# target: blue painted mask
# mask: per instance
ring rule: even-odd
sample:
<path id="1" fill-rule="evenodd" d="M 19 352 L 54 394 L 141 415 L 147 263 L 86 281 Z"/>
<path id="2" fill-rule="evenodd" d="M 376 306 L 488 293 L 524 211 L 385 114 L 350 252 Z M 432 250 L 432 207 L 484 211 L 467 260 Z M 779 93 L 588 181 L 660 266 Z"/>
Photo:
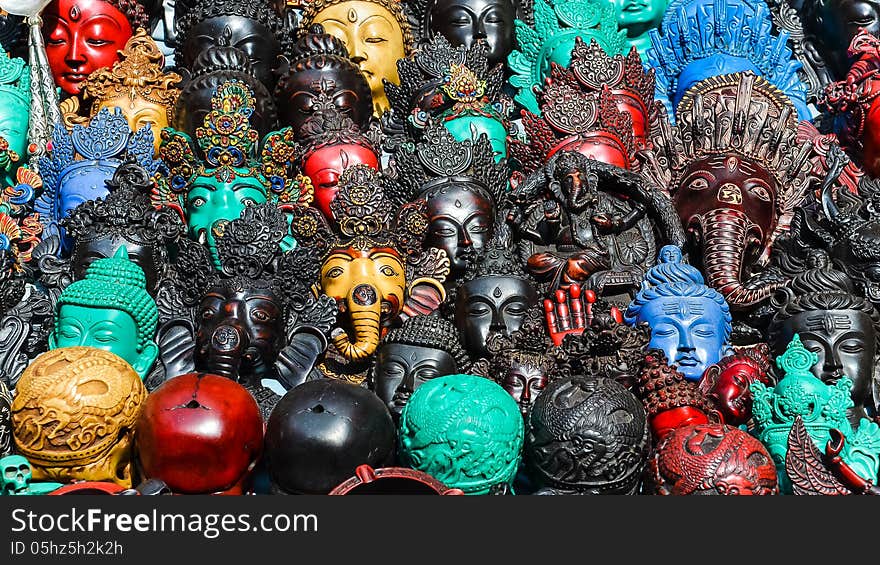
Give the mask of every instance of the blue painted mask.
<path id="1" fill-rule="evenodd" d="M 696 381 L 701 378 L 706 368 L 732 352 L 728 341 L 731 331 L 732 320 L 728 305 L 721 294 L 705 285 L 702 275 L 693 267 L 683 263 L 680 250 L 673 246 L 664 246 L 660 253 L 660 263 L 650 269 L 643 282 L 643 286 L 627 309 L 624 320 L 631 326 L 646 321 L 651 328 L 651 339 L 649 347 L 663 350 L 669 360 L 689 380 Z"/>
<path id="2" fill-rule="evenodd" d="M 158 162 L 153 159 L 153 134 L 148 124 L 136 132 L 132 132 L 125 117 L 120 108 L 101 109 L 87 126 L 76 125 L 71 133 L 60 123 L 54 129 L 52 142 L 53 146 L 49 155 L 40 158 L 39 165 L 43 183 L 43 192 L 35 203 L 35 211 L 39 212 L 44 228 L 44 237 L 58 233 L 62 238 L 62 250 L 70 249 L 72 243 L 63 233 L 57 223 L 82 202 L 105 197 L 109 192 L 104 182 L 111 179 L 116 169 L 127 156 L 131 157 L 151 175 L 157 170 Z"/>

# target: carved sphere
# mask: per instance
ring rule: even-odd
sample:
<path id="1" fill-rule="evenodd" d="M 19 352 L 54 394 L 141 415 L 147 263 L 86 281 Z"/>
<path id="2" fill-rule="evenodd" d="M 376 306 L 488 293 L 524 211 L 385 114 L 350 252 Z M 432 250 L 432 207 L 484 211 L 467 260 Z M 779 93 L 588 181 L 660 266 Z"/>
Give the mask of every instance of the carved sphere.
<path id="1" fill-rule="evenodd" d="M 149 395 L 137 424 L 136 446 L 145 478 L 163 480 L 173 492 L 183 494 L 240 493 L 242 485 L 261 454 L 263 441 L 263 422 L 257 402 L 244 387 L 227 378 L 207 373 L 187 373 L 168 380 Z"/>
<path id="2" fill-rule="evenodd" d="M 511 484 L 518 468 L 523 441 L 522 417 L 517 403 L 501 386 L 486 378 L 471 375 L 460 374 L 440 377 L 423 383 L 413 394 L 401 413 L 399 458 L 406 465 L 431 475 L 450 487 L 461 489 L 466 494 L 488 494 L 491 490 Z"/>
<path id="3" fill-rule="evenodd" d="M 602 377 L 573 376 L 552 382 L 537 398 L 530 414 L 525 454 L 528 471 L 539 486 L 564 491 L 572 491 L 582 494 L 635 494 L 639 486 L 642 472 L 646 465 L 649 446 L 649 435 L 645 411 L 640 401 L 628 390 L 616 381 Z"/>
<path id="4" fill-rule="evenodd" d="M 135 424 L 142 408 L 147 392 L 139 376 L 129 364 L 115 354 L 97 348 L 76 346 L 56 349 L 42 354 L 27 367 L 17 384 L 12 410 L 15 446 L 18 452 L 27 458 L 33 468 L 33 479 L 66 482 L 75 480 L 110 481 L 127 488 L 132 487 L 131 466 L 131 447 Z"/>
<path id="5" fill-rule="evenodd" d="M 274 491 L 293 494 L 325 494 L 353 475 L 358 466 L 365 464 L 378 468 L 390 463 L 394 453 L 395 429 L 391 416 L 383 402 L 369 390 L 337 380 L 323 379 L 304 383 L 288 391 L 275 407 L 267 424 L 265 448 L 266 461 Z"/>

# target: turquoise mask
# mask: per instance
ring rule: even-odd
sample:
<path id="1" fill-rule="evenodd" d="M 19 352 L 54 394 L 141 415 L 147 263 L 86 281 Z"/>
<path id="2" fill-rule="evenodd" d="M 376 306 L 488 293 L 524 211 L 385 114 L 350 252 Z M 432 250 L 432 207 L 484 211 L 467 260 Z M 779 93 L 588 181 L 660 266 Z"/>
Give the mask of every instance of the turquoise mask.
<path id="1" fill-rule="evenodd" d="M 0 47 L 0 136 L 6 143 L 5 150 L 0 149 L 0 172 L 3 176 L 4 187 L 15 185 L 15 170 L 23 163 L 26 156 L 28 121 L 30 110 L 30 69 L 23 59 L 10 56 Z"/>

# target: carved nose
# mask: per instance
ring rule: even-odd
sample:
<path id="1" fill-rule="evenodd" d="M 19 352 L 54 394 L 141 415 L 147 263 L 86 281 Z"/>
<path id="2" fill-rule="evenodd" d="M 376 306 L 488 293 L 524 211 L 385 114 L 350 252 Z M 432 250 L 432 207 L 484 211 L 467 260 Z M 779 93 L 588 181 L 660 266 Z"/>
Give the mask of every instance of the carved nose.
<path id="1" fill-rule="evenodd" d="M 246 347 L 244 336 L 238 329 L 232 326 L 224 325 L 216 328 L 212 335 L 211 342 L 213 350 L 219 353 L 233 353 L 244 350 Z"/>

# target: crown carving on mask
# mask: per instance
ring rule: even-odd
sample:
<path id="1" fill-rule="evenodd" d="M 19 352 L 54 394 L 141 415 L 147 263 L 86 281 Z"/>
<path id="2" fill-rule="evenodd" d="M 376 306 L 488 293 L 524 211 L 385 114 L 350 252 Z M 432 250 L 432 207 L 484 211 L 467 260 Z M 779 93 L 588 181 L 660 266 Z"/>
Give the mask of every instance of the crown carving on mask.
<path id="1" fill-rule="evenodd" d="M 0 48 L 0 91 L 8 93 L 14 96 L 27 106 L 30 106 L 31 94 L 31 88 L 30 69 L 26 62 L 21 58 L 9 56 L 4 49 Z"/>
<path id="2" fill-rule="evenodd" d="M 84 84 L 82 92 L 85 100 L 92 99 L 92 115 L 96 114 L 99 104 L 103 101 L 125 96 L 132 104 L 139 98 L 165 107 L 169 123 L 171 122 L 173 110 L 180 91 L 176 85 L 183 79 L 174 72 L 164 73 L 163 68 L 164 57 L 155 42 L 143 28 L 139 28 L 136 34 L 127 41 L 125 47 L 119 53 L 119 61 L 108 67 L 99 68 L 89 76 Z"/>
<path id="3" fill-rule="evenodd" d="M 297 204 L 311 202 L 313 192 L 311 184 L 306 177 L 294 174 L 291 168 L 299 149 L 292 132 L 290 127 L 268 134 L 263 140 L 259 160 L 255 159 L 258 133 L 251 125 L 249 119 L 254 110 L 255 101 L 253 91 L 244 82 L 233 80 L 222 84 L 212 99 L 212 109 L 204 118 L 203 126 L 196 129 L 197 142 L 205 155 L 205 162 L 200 161 L 196 156 L 189 136 L 172 128 L 164 128 L 159 153 L 168 170 L 156 177 L 157 187 L 153 195 L 154 204 L 162 203 L 175 207 L 182 216 L 185 196 L 194 180 L 200 177 L 213 177 L 219 182 L 228 183 L 240 176 L 256 178 L 262 183 L 271 202 L 283 208 L 289 208 Z"/>
<path id="4" fill-rule="evenodd" d="M 802 66 L 787 45 L 789 34 L 781 30 L 778 36 L 772 34 L 773 22 L 769 9 L 763 2 L 755 2 L 747 11 L 741 1 L 718 0 L 703 6 L 690 16 L 684 3 L 669 7 L 660 30 L 651 30 L 652 46 L 646 54 L 651 67 L 656 69 L 657 97 L 666 107 L 670 117 L 675 116 L 671 101 L 678 88 L 678 79 L 684 69 L 696 61 L 716 55 L 740 58 L 749 61 L 765 79 L 795 101 L 802 112 L 806 112 L 807 91 L 798 73 Z M 811 115 L 801 115 L 800 119 L 811 119 Z"/>
<path id="5" fill-rule="evenodd" d="M 516 251 L 510 228 L 506 222 L 500 221 L 496 223 L 493 237 L 479 253 L 475 261 L 468 261 L 462 282 L 468 282 L 477 278 L 491 276 L 509 277 L 516 278 L 531 282 L 531 278 L 524 269 L 522 261 Z"/>
<path id="6" fill-rule="evenodd" d="M 407 10 L 404 3 L 399 0 L 358 0 L 382 6 L 393 16 L 401 30 L 405 52 L 408 56 L 415 49 L 415 40 Z M 308 30 L 314 22 L 315 17 L 326 8 L 351 1 L 352 0 L 308 0 L 302 12 L 299 28 L 301 34 L 308 33 Z M 234 2 L 238 0 L 228 0 Z"/>
<path id="7" fill-rule="evenodd" d="M 303 163 L 315 152 L 322 148 L 335 145 L 346 144 L 360 145 L 379 156 L 378 148 L 381 134 L 376 127 L 371 127 L 367 132 L 363 132 L 347 113 L 340 111 L 328 93 L 323 90 L 313 99 L 313 114 L 303 123 L 301 144 L 304 148 L 302 159 Z"/>
<path id="8" fill-rule="evenodd" d="M 615 3 L 598 0 L 559 0 L 552 5 L 542 0 L 535 0 L 534 7 L 535 26 L 531 26 L 520 19 L 515 20 L 516 40 L 520 48 L 509 55 L 508 64 L 512 73 L 509 83 L 518 90 L 515 99 L 531 112 L 539 113 L 539 106 L 532 87 L 541 84 L 544 78 L 542 74 L 552 53 L 562 44 L 573 41 L 577 36 L 587 40 L 595 40 L 606 53 L 615 55 L 624 51 L 626 44 L 626 30 L 618 30 L 619 7 Z"/>
<path id="9" fill-rule="evenodd" d="M 408 127 L 410 134 L 422 130 L 430 117 L 450 119 L 463 115 L 484 115 L 506 123 L 508 108 L 501 96 L 501 91 L 504 81 L 504 67 L 500 63 L 490 70 L 487 61 L 488 43 L 479 39 L 471 47 L 461 46 L 452 46 L 444 36 L 436 35 L 409 57 L 398 60 L 397 65 L 400 85 L 385 81 L 385 91 L 392 109 L 383 116 L 383 128 L 389 136 L 402 135 Z M 421 98 L 431 93 L 428 112 L 419 106 Z"/>
<path id="10" fill-rule="evenodd" d="M 118 167 L 122 162 L 131 159 L 152 175 L 158 170 L 161 163 L 153 158 L 153 134 L 148 124 L 132 133 L 125 116 L 119 107 L 101 109 L 86 125 L 76 123 L 70 132 L 59 122 L 53 130 L 52 148 L 49 154 L 39 158 L 39 169 L 43 184 L 42 192 L 35 201 L 34 206 L 48 235 L 55 233 L 56 224 L 61 218 L 56 217 L 56 203 L 61 188 L 68 179 L 84 169 L 98 167 Z"/>
<path id="11" fill-rule="evenodd" d="M 632 117 L 628 112 L 619 110 L 614 95 L 608 85 L 603 83 L 598 90 L 589 90 L 579 81 L 572 69 L 566 69 L 554 63 L 542 89 L 537 94 L 541 111 L 540 116 L 523 109 L 523 127 L 528 142 L 512 139 L 510 152 L 519 163 L 522 171 L 526 174 L 540 168 L 557 152 L 583 141 L 596 140 L 617 150 L 631 167 L 635 165 L 637 147 L 633 134 Z"/>
<path id="12" fill-rule="evenodd" d="M 396 181 L 389 189 L 392 200 L 400 204 L 426 198 L 448 186 L 456 184 L 464 184 L 483 192 L 493 200 L 497 210 L 506 201 L 507 189 L 507 165 L 504 159 L 496 163 L 488 138 L 483 134 L 475 141 L 469 140 L 457 141 L 443 124 L 429 120 L 422 141 L 417 143 L 409 142 L 398 147 L 394 155 L 398 175 Z"/>
<path id="13" fill-rule="evenodd" d="M 641 173 L 658 187 L 664 188 L 674 196 L 691 162 L 715 155 L 736 155 L 759 162 L 774 179 L 777 187 L 776 202 L 777 223 L 767 245 L 789 227 L 794 208 L 802 202 L 810 183 L 812 145 L 809 140 L 799 140 L 797 115 L 793 105 L 785 94 L 762 77 L 746 72 L 719 76 L 701 81 L 688 90 L 677 108 L 678 123 L 674 126 L 663 120 L 652 134 L 653 151 L 642 167 Z"/>
<path id="14" fill-rule="evenodd" d="M 871 108 L 880 93 L 880 39 L 862 29 L 852 40 L 847 52 L 849 59 L 853 63 L 844 80 L 827 85 L 823 96 L 818 105 L 820 110 L 842 118 L 842 127 L 837 131 L 842 145 L 853 155 L 860 159 L 863 149 L 863 140 Z"/>

